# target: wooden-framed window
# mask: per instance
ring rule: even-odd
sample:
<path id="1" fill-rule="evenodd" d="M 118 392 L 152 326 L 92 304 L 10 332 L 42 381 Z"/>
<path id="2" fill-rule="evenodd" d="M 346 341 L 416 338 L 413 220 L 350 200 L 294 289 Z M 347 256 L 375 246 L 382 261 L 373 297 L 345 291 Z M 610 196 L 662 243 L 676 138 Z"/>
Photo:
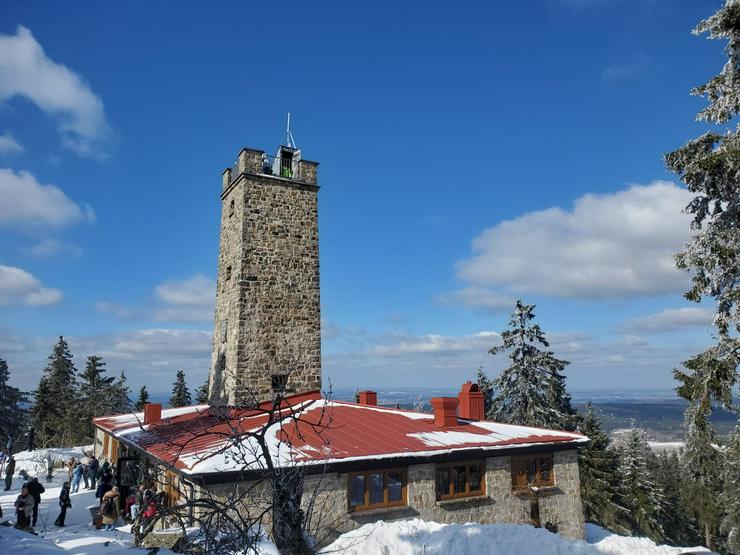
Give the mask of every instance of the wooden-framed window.
<path id="1" fill-rule="evenodd" d="M 109 459 L 112 465 L 116 465 L 118 461 L 119 447 L 119 442 L 115 438 L 111 438 L 109 445 L 110 450 L 109 455 Z"/>
<path id="2" fill-rule="evenodd" d="M 110 439 L 107 433 L 104 433 L 103 438 L 103 442 L 102 447 L 101 456 L 105 458 L 108 458 L 108 453 L 109 439 Z"/>
<path id="3" fill-rule="evenodd" d="M 513 489 L 525 489 L 531 486 L 544 487 L 555 485 L 555 479 L 553 465 L 553 453 L 545 453 L 518 457 L 512 457 L 511 462 L 512 485 Z"/>
<path id="4" fill-rule="evenodd" d="M 348 474 L 348 508 L 350 512 L 381 508 L 407 505 L 407 495 L 406 470 L 402 468 L 379 470 L 352 473 Z"/>
<path id="5" fill-rule="evenodd" d="M 472 462 L 462 462 L 436 465 L 436 496 L 437 500 L 442 500 L 484 495 L 485 493 L 485 464 L 481 461 L 476 461 Z"/>

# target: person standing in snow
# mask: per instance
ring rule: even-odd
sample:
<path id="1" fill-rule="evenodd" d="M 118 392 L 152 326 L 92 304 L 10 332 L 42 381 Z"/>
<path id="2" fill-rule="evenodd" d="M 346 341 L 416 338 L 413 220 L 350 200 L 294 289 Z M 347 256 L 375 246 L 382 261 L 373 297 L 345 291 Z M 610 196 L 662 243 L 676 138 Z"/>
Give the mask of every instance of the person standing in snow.
<path id="1" fill-rule="evenodd" d="M 82 475 L 84 482 L 84 488 L 82 488 L 86 490 L 89 489 L 89 481 L 88 477 L 89 469 L 89 465 L 87 464 L 83 464 L 82 467 Z"/>
<path id="2" fill-rule="evenodd" d="M 100 484 L 96 490 L 95 497 L 102 500 L 103 496 L 112 489 L 112 484 L 106 479 L 102 479 Z"/>
<path id="3" fill-rule="evenodd" d="M 75 468 L 76 461 L 74 457 L 70 457 L 68 461 L 66 467 L 67 465 L 68 478 L 71 482 L 72 479 L 73 473 L 74 466 Z"/>
<path id="4" fill-rule="evenodd" d="M 55 522 L 56 527 L 64 527 L 65 525 L 66 512 L 67 508 L 71 508 L 70 493 L 70 486 L 69 482 L 64 482 L 62 489 L 59 496 L 60 513 Z"/>
<path id="5" fill-rule="evenodd" d="M 15 527 L 19 529 L 27 529 L 29 526 L 29 521 L 34 508 L 35 508 L 34 500 L 29 492 L 28 487 L 24 485 L 14 504 L 16 511 L 16 522 Z"/>
<path id="6" fill-rule="evenodd" d="M 5 486 L 4 491 L 9 491 L 11 488 L 13 475 L 14 475 L 16 463 L 15 459 L 11 456 L 6 466 L 5 473 Z"/>
<path id="7" fill-rule="evenodd" d="M 119 492 L 117 487 L 114 487 L 102 496 L 100 512 L 102 516 L 102 522 L 105 526 L 105 531 L 112 531 L 118 519 L 119 514 L 118 511 L 118 506 Z"/>
<path id="8" fill-rule="evenodd" d="M 73 479 L 72 484 L 72 493 L 77 493 L 79 490 L 80 483 L 83 473 L 83 465 L 78 462 L 72 471 L 72 475 Z"/>
<path id="9" fill-rule="evenodd" d="M 38 477 L 33 477 L 25 486 L 32 497 L 34 502 L 32 509 L 32 520 L 31 527 L 36 527 L 38 516 L 38 507 L 41 500 L 41 496 L 45 491 L 44 486 L 38 482 Z"/>
<path id="10" fill-rule="evenodd" d="M 8 454 L 8 455 L 12 455 L 13 451 L 14 443 L 15 441 L 14 434 L 11 432 L 8 437 L 8 440 L 6 446 L 6 450 Z"/>
<path id="11" fill-rule="evenodd" d="M 94 457 L 92 457 L 90 462 L 88 465 L 88 472 L 90 483 L 89 489 L 95 489 L 96 485 L 97 473 L 99 465 L 98 460 Z"/>
<path id="12" fill-rule="evenodd" d="M 32 426 L 27 434 L 28 438 L 27 443 L 27 450 L 32 452 L 35 448 L 35 428 Z"/>

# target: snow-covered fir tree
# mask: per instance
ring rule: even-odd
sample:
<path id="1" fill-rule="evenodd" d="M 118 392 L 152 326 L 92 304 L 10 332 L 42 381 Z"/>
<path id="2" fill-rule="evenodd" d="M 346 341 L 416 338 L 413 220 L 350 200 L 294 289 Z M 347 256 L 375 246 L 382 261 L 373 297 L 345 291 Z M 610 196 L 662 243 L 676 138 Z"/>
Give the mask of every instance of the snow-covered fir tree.
<path id="1" fill-rule="evenodd" d="M 483 369 L 483 367 L 479 367 L 476 376 L 476 381 L 480 392 L 482 393 L 484 401 L 484 414 L 488 415 L 492 413 L 494 390 L 493 382 L 488 378 Z"/>
<path id="2" fill-rule="evenodd" d="M 76 371 L 67 342 L 60 336 L 48 359 L 48 363 L 40 380 L 38 388 L 34 394 L 34 404 L 32 410 L 32 424 L 35 430 L 37 444 L 44 446 L 67 446 L 73 443 L 77 433 L 76 380 Z"/>
<path id="3" fill-rule="evenodd" d="M 139 391 L 139 396 L 135 404 L 135 409 L 138 411 L 142 411 L 144 407 L 149 401 L 149 394 L 146 388 L 146 386 L 142 386 Z"/>
<path id="4" fill-rule="evenodd" d="M 632 428 L 625 435 L 618 449 L 619 457 L 620 504 L 627 509 L 625 523 L 631 535 L 642 536 L 647 536 L 659 543 L 664 538 L 664 532 L 661 525 L 663 497 L 662 491 L 652 475 L 650 458 L 653 456 L 644 433 L 641 429 Z"/>
<path id="5" fill-rule="evenodd" d="M 169 407 L 179 407 L 191 405 L 191 395 L 189 390 L 186 385 L 184 371 L 182 370 L 178 370 L 175 381 L 173 385 L 172 395 L 169 402 Z"/>
<path id="6" fill-rule="evenodd" d="M 651 471 L 662 492 L 663 496 L 661 511 L 661 525 L 664 530 L 664 542 L 678 546 L 695 545 L 701 541 L 698 530 L 690 516 L 690 511 L 686 509 L 691 502 L 690 497 L 687 493 L 686 475 L 682 470 L 682 463 L 677 451 L 664 451 L 652 459 L 653 463 Z"/>
<path id="7" fill-rule="evenodd" d="M 628 533 L 622 524 L 628 511 L 620 504 L 620 498 L 617 488 L 618 475 L 617 471 L 618 459 L 616 452 L 610 448 L 610 441 L 608 435 L 602 430 L 600 420 L 590 401 L 579 425 L 579 432 L 589 437 L 589 442 L 579 452 L 580 489 L 584 512 L 585 521 L 596 523 L 615 532 Z"/>
<path id="8" fill-rule="evenodd" d="M 740 111 L 740 0 L 726 0 L 724 6 L 694 29 L 695 34 L 706 34 L 709 38 L 727 41 L 725 50 L 728 60 L 718 75 L 692 90 L 692 94 L 705 97 L 709 104 L 698 114 L 697 119 L 713 125 L 711 129 L 666 156 L 666 166 L 677 174 L 694 196 L 685 211 L 693 216 L 691 238 L 676 257 L 678 267 L 691 272 L 692 288 L 684 295 L 687 299 L 698 302 L 705 297 L 712 297 L 716 303 L 715 325 L 716 343 L 684 364 L 686 371 L 674 370 L 674 376 L 681 384 L 677 392 L 691 403 L 685 416 L 686 430 L 685 469 L 690 473 L 695 515 L 703 529 L 705 546 L 712 548 L 723 508 L 717 504 L 720 485 L 719 456 L 713 446 L 715 439 L 709 417 L 715 403 L 730 409 L 733 402 L 732 389 L 740 380 L 738 369 L 740 362 L 740 197 L 738 185 L 740 177 L 740 125 L 734 124 Z"/>
<path id="9" fill-rule="evenodd" d="M 9 384 L 10 374 L 9 368 L 5 359 L 0 359 L 0 434 L 4 434 L 3 446 L 9 434 L 13 434 L 17 438 L 21 432 L 27 419 L 27 411 L 24 406 L 28 396 L 23 392 Z"/>
<path id="10" fill-rule="evenodd" d="M 553 428 L 573 427 L 575 412 L 571 406 L 570 397 L 565 388 L 565 378 L 562 372 L 569 363 L 555 358 L 553 352 L 547 350 L 549 344 L 538 324 L 533 323 L 535 305 L 527 305 L 517 298 L 514 312 L 509 321 L 510 328 L 501 334 L 502 345 L 489 349 L 490 354 L 506 353 L 511 362 L 493 382 L 494 393 L 491 402 L 491 410 L 488 416 L 497 421 Z"/>
<path id="11" fill-rule="evenodd" d="M 719 502 L 722 512 L 720 524 L 720 532 L 723 536 L 726 552 L 740 554 L 740 425 L 737 425 L 731 435 L 725 453 L 725 463 L 722 470 L 723 487 L 719 497 Z"/>

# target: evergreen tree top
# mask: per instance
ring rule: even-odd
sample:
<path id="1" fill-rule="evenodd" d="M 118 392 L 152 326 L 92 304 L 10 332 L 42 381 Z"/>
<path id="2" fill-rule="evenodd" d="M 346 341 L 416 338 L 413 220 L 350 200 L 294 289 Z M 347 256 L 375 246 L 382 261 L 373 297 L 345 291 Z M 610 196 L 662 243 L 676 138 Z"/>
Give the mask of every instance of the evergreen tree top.
<path id="1" fill-rule="evenodd" d="M 173 385 L 172 395 L 169 403 L 170 407 L 180 407 L 192 404 L 190 391 L 188 389 L 185 380 L 184 370 L 178 370 L 175 381 Z"/>

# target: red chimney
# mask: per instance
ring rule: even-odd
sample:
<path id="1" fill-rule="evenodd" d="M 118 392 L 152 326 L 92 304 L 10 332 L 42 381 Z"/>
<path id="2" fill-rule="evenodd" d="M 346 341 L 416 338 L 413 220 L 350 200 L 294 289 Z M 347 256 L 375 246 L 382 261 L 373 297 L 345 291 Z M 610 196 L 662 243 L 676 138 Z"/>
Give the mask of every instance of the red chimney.
<path id="1" fill-rule="evenodd" d="M 434 412 L 434 422 L 437 427 L 450 427 L 458 425 L 457 416 L 457 407 L 460 399 L 452 397 L 437 397 L 429 399 Z"/>
<path id="2" fill-rule="evenodd" d="M 467 381 L 462 387 L 458 395 L 459 403 L 458 413 L 460 418 L 464 419 L 477 421 L 485 419 L 484 408 L 484 397 L 477 384 Z"/>
<path id="3" fill-rule="evenodd" d="M 359 399 L 358 403 L 362 405 L 366 405 L 377 406 L 377 392 L 373 391 L 366 390 L 359 392 Z"/>
<path id="4" fill-rule="evenodd" d="M 146 403 L 144 406 L 144 425 L 153 424 L 161 421 L 162 406 L 161 403 Z"/>

